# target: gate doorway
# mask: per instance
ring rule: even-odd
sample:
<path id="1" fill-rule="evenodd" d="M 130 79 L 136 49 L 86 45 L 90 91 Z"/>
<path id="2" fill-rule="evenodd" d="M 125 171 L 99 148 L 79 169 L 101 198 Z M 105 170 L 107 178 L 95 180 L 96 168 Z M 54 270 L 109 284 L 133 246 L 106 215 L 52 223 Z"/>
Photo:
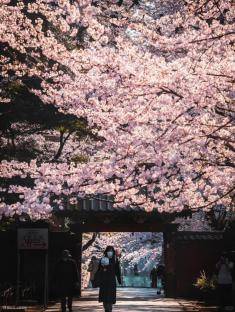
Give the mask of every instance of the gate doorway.
<path id="1" fill-rule="evenodd" d="M 165 279 L 163 275 L 164 273 L 164 252 L 163 233 L 153 232 L 102 232 L 98 233 L 83 233 L 82 273 L 82 289 L 93 289 L 94 275 L 104 251 L 107 246 L 113 246 L 117 252 L 121 269 L 122 283 L 121 287 L 136 288 L 155 288 L 158 294 L 164 294 L 164 285 Z"/>
<path id="2" fill-rule="evenodd" d="M 102 198 L 92 199 L 81 200 L 78 204 L 76 211 L 70 212 L 70 218 L 74 221 L 70 225 L 71 232 L 73 232 L 80 243 L 77 246 L 77 258 L 76 256 L 80 277 L 82 274 L 82 244 L 82 238 L 85 234 L 83 233 L 155 233 L 162 233 L 164 245 L 163 246 L 164 260 L 166 269 L 165 294 L 170 297 L 175 296 L 175 257 L 173 245 L 171 244 L 172 238 L 177 230 L 177 224 L 173 224 L 172 222 L 175 218 L 174 214 L 160 213 L 155 210 L 151 212 L 147 212 L 140 207 L 127 207 L 123 209 L 115 207 L 108 201 L 107 201 Z"/>

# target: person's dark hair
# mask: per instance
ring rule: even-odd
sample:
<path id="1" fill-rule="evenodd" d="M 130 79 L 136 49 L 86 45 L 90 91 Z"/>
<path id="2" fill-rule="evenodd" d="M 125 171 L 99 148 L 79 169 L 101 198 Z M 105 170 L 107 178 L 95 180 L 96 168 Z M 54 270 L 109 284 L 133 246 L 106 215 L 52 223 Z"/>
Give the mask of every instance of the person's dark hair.
<path id="1" fill-rule="evenodd" d="M 115 250 L 113 246 L 107 246 L 104 252 L 105 256 L 107 256 L 107 252 L 109 251 L 113 251 L 113 258 L 115 255 Z"/>
<path id="2" fill-rule="evenodd" d="M 69 251 L 70 250 L 63 250 L 61 256 L 63 258 L 69 257 L 67 258 L 71 257 L 71 255 Z"/>

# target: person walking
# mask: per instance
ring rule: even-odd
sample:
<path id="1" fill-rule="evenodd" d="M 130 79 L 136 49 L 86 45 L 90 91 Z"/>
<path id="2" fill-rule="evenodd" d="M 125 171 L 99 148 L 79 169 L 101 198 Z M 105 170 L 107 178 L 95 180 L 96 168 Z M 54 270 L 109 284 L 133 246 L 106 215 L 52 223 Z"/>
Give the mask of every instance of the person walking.
<path id="1" fill-rule="evenodd" d="M 161 262 L 158 266 L 156 271 L 157 275 L 157 284 L 158 292 L 156 293 L 161 294 L 161 291 L 164 290 L 165 282 L 165 267 Z"/>
<path id="2" fill-rule="evenodd" d="M 90 281 L 93 288 L 97 287 L 96 286 L 94 281 L 96 272 L 97 272 L 99 265 L 99 260 L 95 257 L 97 256 L 92 256 L 91 260 L 88 266 L 88 272 L 90 272 Z"/>
<path id="3" fill-rule="evenodd" d="M 219 297 L 220 311 L 233 311 L 232 300 L 232 286 L 233 280 L 232 275 L 232 271 L 234 267 L 234 263 L 229 260 L 227 253 L 224 252 L 220 258 L 220 259 L 216 265 L 216 267 L 218 271 L 218 285 Z"/>
<path id="4" fill-rule="evenodd" d="M 76 291 L 78 288 L 79 282 L 77 266 L 75 260 L 73 260 L 71 255 L 69 251 L 67 250 L 63 250 L 61 258 L 57 264 L 56 266 L 55 273 L 55 280 L 57 291 L 58 296 L 60 297 L 61 303 L 61 311 L 64 312 L 66 311 L 66 304 L 67 302 L 67 307 L 69 311 L 70 312 L 72 312 L 72 306 L 73 296 L 75 295 Z"/>
<path id="5" fill-rule="evenodd" d="M 152 288 L 157 288 L 157 270 L 156 266 L 154 266 L 150 273 L 151 285 Z"/>
<path id="6" fill-rule="evenodd" d="M 133 269 L 134 275 L 135 276 L 139 276 L 139 273 L 138 266 L 139 265 L 135 264 Z"/>
<path id="7" fill-rule="evenodd" d="M 115 250 L 113 246 L 107 246 L 104 253 L 104 257 L 100 260 L 99 267 L 97 272 L 99 276 L 99 283 L 100 287 L 99 292 L 99 302 L 102 302 L 105 312 L 111 312 L 113 306 L 116 302 L 116 277 L 118 282 L 121 286 L 121 277 L 120 266 L 119 261 L 115 253 Z"/>

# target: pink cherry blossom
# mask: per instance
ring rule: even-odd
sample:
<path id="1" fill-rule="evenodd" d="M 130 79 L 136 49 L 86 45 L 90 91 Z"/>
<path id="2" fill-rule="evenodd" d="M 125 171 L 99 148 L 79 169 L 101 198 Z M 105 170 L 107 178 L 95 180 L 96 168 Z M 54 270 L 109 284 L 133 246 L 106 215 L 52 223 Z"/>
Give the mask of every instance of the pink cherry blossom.
<path id="1" fill-rule="evenodd" d="M 73 198 L 70 202 L 76 206 L 76 197 L 95 196 L 99 194 L 110 195 L 115 206 L 141 206 L 148 211 L 155 209 L 161 212 L 179 212 L 185 209 L 197 210 L 210 209 L 218 203 L 226 206 L 228 210 L 234 211 L 233 200 L 234 186 L 234 143 L 232 139 L 234 112 L 232 108 L 233 95 L 233 24 L 234 8 L 231 1 L 220 0 L 217 7 L 211 5 L 213 1 L 187 1 L 183 4 L 176 1 L 142 1 L 139 6 L 129 8 L 127 1 L 120 7 L 107 1 L 94 5 L 88 0 L 71 3 L 67 0 L 53 1 L 38 0 L 27 5 L 19 1 L 15 6 L 7 1 L 0 1 L 0 42 L 5 47 L 1 59 L 1 73 L 5 83 L 15 82 L 25 87 L 25 78 L 39 77 L 41 87 L 29 89 L 46 105 L 52 104 L 61 112 L 86 119 L 90 130 L 97 140 L 87 138 L 82 141 L 72 135 L 68 138 L 59 162 L 52 161 L 57 143 L 49 143 L 38 134 L 30 138 L 44 150 L 46 154 L 29 163 L 16 160 L 3 160 L 0 165 L 2 177 L 9 179 L 18 176 L 22 178 L 31 177 L 35 184 L 24 188 L 12 187 L 5 191 L 19 193 L 21 201 L 8 205 L 3 195 L 0 215 L 28 214 L 33 218 L 44 218 L 50 215 L 57 200 L 66 196 Z M 10 105 L 11 97 L 2 87 L 1 96 L 4 105 Z M 86 162 L 74 162 L 73 155 L 86 155 Z M 10 49 L 25 58 L 9 58 Z M 66 203 L 62 201 L 58 208 L 66 208 Z M 34 14 L 39 17 L 33 21 L 29 15 Z M 83 37 L 78 30 L 81 25 L 84 32 Z M 45 19 L 51 26 L 46 27 Z"/>

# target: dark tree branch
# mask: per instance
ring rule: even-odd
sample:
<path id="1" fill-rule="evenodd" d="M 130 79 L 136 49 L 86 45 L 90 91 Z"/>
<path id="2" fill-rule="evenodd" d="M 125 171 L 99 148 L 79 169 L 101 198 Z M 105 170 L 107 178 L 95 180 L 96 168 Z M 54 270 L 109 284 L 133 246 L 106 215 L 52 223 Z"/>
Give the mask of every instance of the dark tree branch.
<path id="1" fill-rule="evenodd" d="M 84 251 L 90 247 L 95 241 L 98 235 L 98 233 L 96 232 L 94 232 L 91 239 L 84 245 L 82 247 L 82 251 Z"/>
<path id="2" fill-rule="evenodd" d="M 67 141 L 73 132 L 69 132 L 66 136 L 64 136 L 65 132 L 64 131 L 60 131 L 60 144 L 58 149 L 53 159 L 53 161 L 57 161 L 61 155 L 64 147 Z"/>
<path id="3" fill-rule="evenodd" d="M 207 38 L 200 39 L 196 40 L 194 40 L 188 43 L 199 43 L 204 41 L 208 41 L 220 39 L 223 37 L 231 35 L 234 35 L 235 33 L 235 31 L 232 31 L 225 33 L 215 36 Z"/>

